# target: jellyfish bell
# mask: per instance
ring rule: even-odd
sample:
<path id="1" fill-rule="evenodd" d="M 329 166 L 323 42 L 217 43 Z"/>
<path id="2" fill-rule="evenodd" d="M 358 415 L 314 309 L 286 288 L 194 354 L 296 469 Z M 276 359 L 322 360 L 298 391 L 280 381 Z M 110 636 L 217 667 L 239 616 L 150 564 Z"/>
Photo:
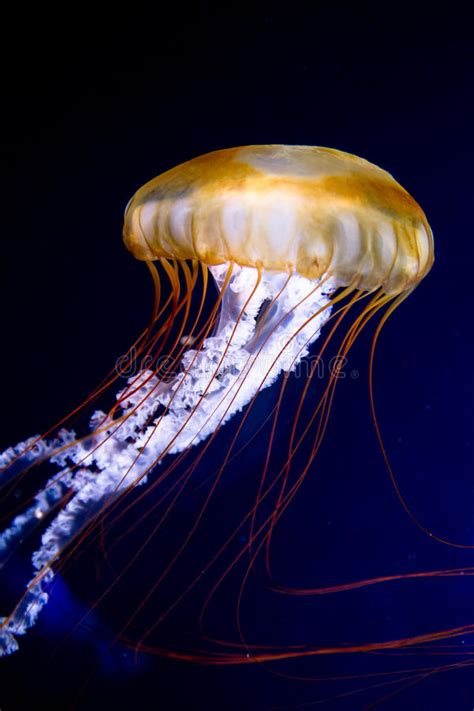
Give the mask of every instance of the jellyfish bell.
<path id="1" fill-rule="evenodd" d="M 336 284 L 346 286 L 357 281 L 358 289 L 369 290 L 381 287 L 386 293 L 395 294 L 415 286 L 426 274 L 433 264 L 433 243 L 432 234 L 423 211 L 410 195 L 387 172 L 360 158 L 343 152 L 319 147 L 270 145 L 221 150 L 194 159 L 168 171 L 143 186 L 130 201 L 125 216 L 124 239 L 126 245 L 136 258 L 149 261 L 165 257 L 176 259 L 197 259 L 211 266 L 232 262 L 243 267 L 259 267 L 273 273 L 293 271 L 311 281 L 330 274 Z"/>
<path id="2" fill-rule="evenodd" d="M 124 241 L 131 254 L 148 264 L 155 286 L 155 304 L 149 327 L 140 335 L 132 355 L 137 368 L 108 411 L 96 410 L 90 418 L 90 432 L 79 438 L 73 430 L 60 426 L 8 449 L 0 458 L 4 480 L 16 482 L 32 465 L 51 464 L 58 468 L 0 535 L 0 567 L 27 535 L 41 534 L 38 548 L 33 555 L 33 576 L 13 610 L 0 623 L 0 655 L 16 651 L 19 637 L 32 627 L 48 599 L 50 583 L 68 555 L 94 528 L 100 512 L 101 525 L 114 516 L 116 502 L 137 485 L 158 486 L 172 477 L 174 465 L 156 467 L 171 454 L 178 458 L 196 450 L 201 460 L 222 426 L 239 411 L 246 419 L 259 392 L 284 376 L 282 392 L 287 378 L 308 354 L 326 323 L 328 331 L 319 350 L 319 355 L 356 302 L 367 301 L 344 331 L 338 352 L 343 358 L 369 320 L 387 306 L 384 318 L 423 279 L 433 264 L 433 237 L 419 204 L 385 171 L 362 159 L 340 151 L 317 147 L 268 145 L 243 147 L 213 152 L 173 168 L 143 186 L 130 201 L 125 212 Z M 296 431 L 312 373 L 311 368 L 289 439 L 288 457 L 271 481 L 268 477 L 269 456 L 260 477 L 256 503 L 240 523 L 251 530 L 241 550 L 268 543 L 280 512 L 288 505 L 315 457 L 325 429 L 337 377 L 331 375 L 301 436 Z M 159 575 L 158 586 L 192 537 L 230 459 L 234 438 L 200 512 L 173 560 Z M 289 482 L 289 468 L 302 440 L 314 433 L 308 461 L 295 486 Z M 218 298 L 208 317 L 202 316 L 210 272 L 218 288 Z M 86 405 L 112 387 L 120 374 L 114 373 L 88 398 Z M 276 493 L 272 515 L 258 519 L 259 504 Z M 176 498 L 193 474 L 194 463 L 184 472 Z M 160 357 L 168 355 L 170 366 L 163 369 Z M 275 409 L 274 424 L 281 410 Z"/>

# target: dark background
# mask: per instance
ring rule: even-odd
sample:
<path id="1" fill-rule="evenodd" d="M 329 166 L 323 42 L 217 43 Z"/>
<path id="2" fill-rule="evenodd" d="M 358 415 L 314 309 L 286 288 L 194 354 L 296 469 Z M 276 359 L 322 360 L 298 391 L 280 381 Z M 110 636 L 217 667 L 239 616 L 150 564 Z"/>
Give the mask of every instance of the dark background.
<path id="1" fill-rule="evenodd" d="M 151 307 L 151 288 L 146 270 L 121 245 L 122 210 L 140 184 L 179 162 L 213 149 L 255 143 L 316 144 L 356 153 L 388 170 L 422 205 L 434 230 L 437 260 L 430 275 L 387 325 L 378 351 L 374 383 L 380 423 L 402 492 L 419 520 L 439 536 L 474 546 L 472 459 L 473 336 L 472 332 L 473 198 L 471 166 L 474 155 L 473 46 L 470 22 L 451 5 L 423 14 L 387 6 L 375 13 L 341 6 L 318 10 L 315 3 L 288 3 L 285 10 L 229 4 L 225 10 L 207 5 L 153 15 L 134 6 L 101 19 L 73 8 L 50 16 L 18 10 L 5 19 L 2 43 L 2 248 L 2 448 L 48 427 L 90 391 L 145 324 Z M 126 645 L 106 650 L 111 634 L 101 612 L 64 643 L 73 618 L 94 598 L 87 577 L 72 574 L 59 584 L 57 597 L 15 657 L 1 661 L 0 706 L 5 711 L 43 706 L 50 708 L 254 709 L 307 704 L 311 708 L 362 709 L 400 686 L 388 686 L 337 699 L 340 694 L 378 681 L 304 682 L 278 677 L 261 668 L 203 668 L 140 655 L 136 665 Z M 356 345 L 350 364 L 361 376 L 341 383 L 321 457 L 319 477 L 310 476 L 276 541 L 281 578 L 289 584 L 312 586 L 376 576 L 473 565 L 474 552 L 440 545 L 422 534 L 407 518 L 391 487 L 376 442 L 370 417 L 367 384 L 368 338 Z M 389 639 L 473 622 L 473 585 L 468 577 L 381 586 L 365 593 L 335 596 L 322 621 L 321 608 L 302 601 L 284 621 L 296 638 L 312 641 Z M 471 709 L 474 704 L 474 674 L 470 667 L 432 676 L 385 701 L 385 709 Z M 373 657 L 314 660 L 271 669 L 316 677 L 380 672 L 379 660 Z M 259 452 L 248 452 L 229 475 L 229 496 L 238 496 L 241 472 L 244 487 L 259 476 Z M 407 657 L 399 665 L 436 666 L 470 659 L 454 652 L 452 656 Z M 263 642 L 272 631 L 272 624 L 258 631 Z M 464 637 L 466 651 L 474 639 Z"/>

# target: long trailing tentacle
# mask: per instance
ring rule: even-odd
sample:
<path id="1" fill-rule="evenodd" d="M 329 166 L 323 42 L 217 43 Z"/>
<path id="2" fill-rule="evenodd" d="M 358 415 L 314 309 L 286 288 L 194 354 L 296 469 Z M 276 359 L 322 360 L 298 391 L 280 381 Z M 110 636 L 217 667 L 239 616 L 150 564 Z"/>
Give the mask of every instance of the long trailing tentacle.
<path id="1" fill-rule="evenodd" d="M 99 411 L 92 416 L 92 433 L 89 438 L 75 439 L 74 433 L 63 432 L 63 441 L 45 445 L 55 450 L 51 457 L 46 451 L 44 458 L 62 467 L 55 479 L 50 481 L 25 515 L 30 521 L 51 512 L 56 504 L 60 509 L 43 534 L 40 547 L 32 558 L 36 572 L 20 602 L 9 617 L 4 619 L 0 634 L 0 645 L 5 654 L 17 647 L 16 637 L 33 624 L 48 598 L 47 587 L 53 578 L 53 569 L 70 543 L 83 531 L 95 514 L 116 496 L 145 481 L 150 471 L 167 453 L 176 454 L 205 439 L 252 400 L 264 379 L 264 388 L 274 382 L 280 373 L 292 366 L 295 350 L 279 355 L 269 373 L 266 364 L 280 352 L 279 342 L 290 324 L 296 335 L 294 348 L 301 350 L 309 335 L 302 327 L 309 316 L 327 303 L 332 287 L 317 289 L 314 283 L 295 275 L 290 280 L 291 288 L 284 288 L 289 276 L 276 279 L 257 270 L 226 265 L 212 269 L 223 298 L 218 328 L 211 337 L 206 331 L 197 348 L 184 350 L 181 359 L 181 371 L 167 381 L 160 381 L 156 374 L 145 371 L 133 378 L 125 390 L 119 394 L 119 412 L 114 408 L 106 415 Z M 263 347 L 255 348 L 262 338 L 258 317 L 262 305 L 273 301 L 276 307 L 272 322 L 280 325 L 265 335 Z M 173 296 L 171 313 L 174 317 L 180 308 L 180 285 L 176 269 L 164 259 L 163 266 L 172 286 Z M 178 329 L 177 339 L 181 339 L 191 304 L 185 296 L 182 327 Z M 6 552 L 10 551 L 14 536 L 10 527 L 1 538 Z M 183 270 L 187 293 L 193 282 L 193 278 L 186 266 Z M 296 303 L 308 301 L 288 317 Z M 329 313 L 320 316 L 320 328 Z M 21 528 L 24 522 L 17 516 L 16 525 Z M 159 310 L 155 302 L 154 314 Z"/>

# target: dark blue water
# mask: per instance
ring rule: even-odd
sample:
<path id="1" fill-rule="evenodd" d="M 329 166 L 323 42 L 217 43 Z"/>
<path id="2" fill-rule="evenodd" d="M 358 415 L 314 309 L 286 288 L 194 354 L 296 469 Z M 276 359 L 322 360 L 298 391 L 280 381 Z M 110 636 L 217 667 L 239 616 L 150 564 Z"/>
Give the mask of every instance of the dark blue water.
<path id="1" fill-rule="evenodd" d="M 376 441 L 367 395 L 369 332 L 355 345 L 337 393 L 324 443 L 304 485 L 277 529 L 271 550 L 275 582 L 289 587 L 312 588 L 383 576 L 474 566 L 473 416 L 472 262 L 473 51 L 467 18 L 312 10 L 305 6 L 245 14 L 234 5 L 225 11 L 198 12 L 153 23 L 146 17 L 118 17 L 118 28 L 85 20 L 83 33 L 52 32 L 44 15 L 12 33 L 11 43 L 3 46 L 5 108 L 1 150 L 4 163 L 2 318 L 2 447 L 47 428 L 87 394 L 135 338 L 150 314 L 152 293 L 146 269 L 128 254 L 120 242 L 123 208 L 138 185 L 189 157 L 219 148 L 254 143 L 292 143 L 331 146 L 357 154 L 387 169 L 423 206 L 435 234 L 436 264 L 428 277 L 386 325 L 377 352 L 374 381 L 378 419 L 401 493 L 418 522 L 437 536 L 468 548 L 444 545 L 423 533 L 407 515 L 393 489 Z M 471 709 L 474 705 L 474 675 L 469 663 L 474 637 L 466 635 L 411 654 L 328 655 L 265 665 L 207 668 L 134 652 L 123 640 L 110 648 L 115 633 L 149 588 L 195 509 L 239 422 L 227 426 L 196 472 L 197 490 L 180 504 L 165 535 L 150 545 L 136 567 L 106 602 L 75 627 L 123 561 L 136 549 L 153 522 L 153 514 L 115 552 L 109 568 L 96 548 L 81 556 L 55 584 L 52 602 L 17 654 L 0 665 L 0 707 L 6 711 L 45 705 L 49 708 L 225 709 L 310 708 L 364 709 L 390 695 L 380 709 Z M 474 623 L 473 586 L 471 577 L 405 580 L 322 597 L 290 599 L 266 589 L 261 567 L 255 566 L 242 602 L 243 632 L 253 643 L 322 646 L 392 640 Z M 254 498 L 265 455 L 265 430 L 227 469 L 212 510 L 194 545 L 162 596 L 171 600 L 188 579 L 186 571 L 198 567 L 223 533 Z M 236 639 L 233 614 L 242 568 L 225 582 L 210 609 L 208 633 Z M 189 601 L 167 624 L 162 640 L 175 649 L 194 636 L 190 624 L 198 602 Z M 290 384 L 274 461 L 284 457 L 284 440 L 302 383 Z M 275 403 L 277 392 L 265 392 L 246 424 L 245 436 L 252 434 Z M 8 598 L 26 573 L 26 552 L 12 564 L 3 593 Z M 137 633 L 152 622 L 164 599 L 156 599 L 137 622 Z M 461 664 L 465 667 L 431 674 L 410 685 L 414 669 L 438 669 Z M 125 524 L 131 527 L 152 504 L 154 492 Z"/>

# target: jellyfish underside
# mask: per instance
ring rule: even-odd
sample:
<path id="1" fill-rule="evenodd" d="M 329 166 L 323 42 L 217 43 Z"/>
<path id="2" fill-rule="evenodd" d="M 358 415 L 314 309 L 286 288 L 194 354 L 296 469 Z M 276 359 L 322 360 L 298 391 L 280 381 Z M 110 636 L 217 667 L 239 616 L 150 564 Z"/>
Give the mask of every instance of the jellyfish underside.
<path id="1" fill-rule="evenodd" d="M 26 536 L 44 529 L 33 559 L 33 574 L 26 590 L 0 628 L 0 655 L 16 651 L 19 637 L 32 627 L 48 599 L 48 590 L 55 576 L 82 541 L 113 521 L 127 493 L 144 483 L 154 488 L 171 479 L 176 461 L 194 451 L 196 461 L 201 460 L 222 426 L 240 411 L 246 420 L 259 392 L 279 380 L 282 394 L 289 378 L 311 351 L 313 359 L 288 438 L 288 456 L 271 478 L 268 470 L 273 439 L 270 435 L 265 467 L 259 474 L 256 501 L 240 523 L 249 533 L 226 572 L 244 555 L 249 554 L 249 570 L 260 551 L 268 551 L 273 531 L 312 466 L 324 434 L 338 378 L 337 369 L 320 384 L 309 421 L 298 427 L 314 367 L 337 332 L 337 356 L 345 358 L 356 338 L 375 315 L 379 317 L 373 348 L 383 323 L 426 274 L 432 263 L 432 237 L 422 211 L 389 175 L 353 156 L 326 149 L 269 146 L 222 151 L 189 162 L 157 178 L 139 191 L 127 208 L 124 235 L 126 245 L 137 258 L 147 262 L 155 287 L 155 304 L 151 322 L 130 351 L 138 372 L 126 382 L 108 411 L 96 410 L 90 419 L 90 432 L 80 437 L 63 422 L 44 435 L 30 438 L 1 454 L 0 463 L 7 493 L 32 467 L 47 463 L 58 469 L 0 535 L 0 566 L 4 565 Z M 168 649 L 162 653 L 214 663 L 248 663 L 248 648 L 243 643 L 224 653 L 178 653 Z M 323 652 L 319 650 L 266 650 L 253 650 L 252 659 L 264 661 Z M 310 441 L 308 460 L 297 477 L 290 480 L 289 469 L 304 439 Z M 236 437 L 223 458 L 203 507 L 207 506 L 235 449 Z M 113 371 L 85 402 L 84 406 L 107 393 L 123 373 Z M 210 274 L 217 288 L 217 297 L 209 316 L 202 316 Z M 386 642 L 329 650 L 334 651 L 383 649 Z M 193 474 L 195 465 L 192 461 L 181 478 L 177 498 Z M 269 418 L 273 434 L 280 414 L 281 395 Z M 225 541 L 210 554 L 206 573 L 227 545 Z M 259 506 L 273 496 L 271 511 L 258 517 Z M 201 512 L 184 538 L 183 550 L 200 522 Z M 160 582 L 182 552 L 181 548 L 160 577 Z M 393 227 L 397 210 L 401 216 L 398 235 Z M 408 646 L 415 640 L 396 640 L 392 646 Z M 237 255 L 236 234 L 240 233 L 241 255 Z M 363 221 L 365 199 L 369 216 Z"/>

